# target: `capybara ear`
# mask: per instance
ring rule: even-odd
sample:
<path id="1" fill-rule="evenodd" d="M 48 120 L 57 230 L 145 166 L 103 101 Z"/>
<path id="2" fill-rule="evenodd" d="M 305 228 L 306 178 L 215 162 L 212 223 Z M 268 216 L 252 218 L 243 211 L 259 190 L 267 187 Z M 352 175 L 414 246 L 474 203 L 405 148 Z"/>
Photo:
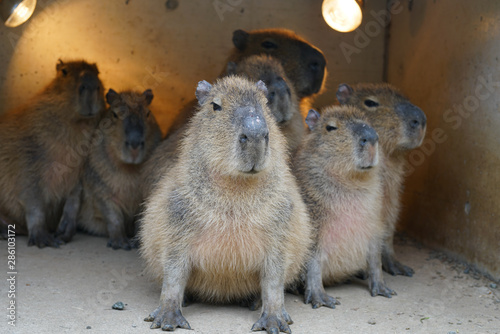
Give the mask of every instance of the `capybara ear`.
<path id="1" fill-rule="evenodd" d="M 347 103 L 350 96 L 352 95 L 353 91 L 352 87 L 351 87 L 347 84 L 344 83 L 340 84 L 336 93 L 336 96 L 339 103 L 342 104 L 342 105 Z"/>
<path id="2" fill-rule="evenodd" d="M 229 61 L 226 66 L 226 75 L 236 74 L 237 64 L 235 62 Z"/>
<path id="3" fill-rule="evenodd" d="M 248 41 L 249 33 L 243 30 L 239 29 L 233 32 L 233 36 L 232 41 L 236 48 L 242 51 L 245 49 Z"/>
<path id="4" fill-rule="evenodd" d="M 63 61 L 60 59 L 58 59 L 58 61 L 56 65 L 56 70 L 59 71 L 64 65 Z"/>
<path id="5" fill-rule="evenodd" d="M 259 80 L 256 84 L 257 88 L 263 92 L 265 96 L 266 95 L 267 97 L 268 92 L 267 88 L 265 84 L 262 80 Z"/>
<path id="6" fill-rule="evenodd" d="M 143 96 L 145 97 L 145 100 L 148 106 L 151 103 L 154 96 L 152 91 L 151 89 L 147 89 L 147 90 L 143 92 Z"/>
<path id="7" fill-rule="evenodd" d="M 212 88 L 212 85 L 208 82 L 204 80 L 199 82 L 195 93 L 196 97 L 197 98 L 200 105 L 204 104 Z"/>
<path id="8" fill-rule="evenodd" d="M 305 120 L 305 122 L 308 126 L 310 130 L 313 130 L 317 124 L 320 118 L 320 114 L 315 110 L 314 109 L 310 109 L 307 116 Z"/>
<path id="9" fill-rule="evenodd" d="M 106 95 L 106 99 L 107 103 L 111 105 L 118 97 L 119 99 L 119 94 L 115 91 L 113 89 L 109 89 L 109 90 Z"/>

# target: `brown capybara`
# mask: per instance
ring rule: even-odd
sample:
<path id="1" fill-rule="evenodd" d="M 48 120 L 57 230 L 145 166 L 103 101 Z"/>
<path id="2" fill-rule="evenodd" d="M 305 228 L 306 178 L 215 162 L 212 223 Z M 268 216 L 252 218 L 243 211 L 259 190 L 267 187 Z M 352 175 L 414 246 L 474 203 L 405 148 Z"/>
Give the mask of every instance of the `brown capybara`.
<path id="1" fill-rule="evenodd" d="M 255 55 L 267 54 L 280 61 L 287 76 L 290 80 L 300 101 L 300 109 L 307 111 L 311 102 L 312 98 L 322 90 L 327 76 L 326 65 L 326 59 L 321 50 L 316 47 L 292 31 L 286 29 L 272 28 L 268 29 L 255 30 L 248 32 L 240 29 L 234 31 L 232 39 L 234 47 L 231 52 L 227 61 L 237 63 L 250 56 Z M 192 101 L 185 106 L 177 115 L 171 127 L 167 136 L 184 127 L 192 116 L 196 108 L 196 101 Z M 227 69 L 226 68 L 222 69 L 222 77 Z"/>
<path id="2" fill-rule="evenodd" d="M 180 147 L 180 152 L 177 162 L 164 176 L 146 203 L 146 208 L 140 228 L 141 253 L 152 276 L 163 282 L 160 306 L 144 320 L 153 322 L 152 327 L 171 331 L 177 327 L 191 328 L 181 312 L 181 306 L 185 292 L 196 299 L 212 302 L 229 302 L 261 296 L 263 305 L 260 319 L 253 325 L 252 330 L 266 330 L 270 333 L 290 332 L 289 325 L 292 321 L 284 307 L 284 286 L 294 281 L 301 270 L 309 253 L 312 232 L 306 209 L 293 176 L 288 168 L 285 150 L 285 140 L 275 124 L 267 106 L 267 89 L 262 81 L 255 83 L 243 78 L 230 76 L 218 80 L 213 86 L 205 81 L 199 83 L 196 92 L 200 107 L 190 123 Z"/>
<path id="3" fill-rule="evenodd" d="M 134 224 L 140 205 L 144 199 L 141 190 L 143 181 L 141 173 L 144 163 L 161 139 L 161 132 L 153 114 L 149 111 L 149 106 L 153 98 L 153 92 L 148 89 L 142 93 L 133 91 L 126 91 L 118 93 L 110 89 L 106 95 L 106 100 L 110 106 L 105 117 L 110 121 L 106 129 L 97 133 L 103 137 L 98 139 L 98 144 L 93 146 L 86 165 L 83 180 L 82 202 L 77 221 L 78 226 L 92 234 L 108 236 L 108 247 L 115 249 L 122 248 L 128 250 L 134 245 L 129 239 L 135 232 Z"/>
<path id="4" fill-rule="evenodd" d="M 243 76 L 254 82 L 261 80 L 265 83 L 268 91 L 267 97 L 269 106 L 271 113 L 285 137 L 287 142 L 288 152 L 294 153 L 300 143 L 305 132 L 304 122 L 300 111 L 297 97 L 294 89 L 286 75 L 279 61 L 267 55 L 255 55 L 243 59 L 240 63 L 228 62 L 227 67 L 227 75 L 236 75 Z"/>
<path id="5" fill-rule="evenodd" d="M 238 63 L 247 57 L 254 55 L 267 54 L 280 61 L 284 69 L 287 76 L 291 81 L 299 98 L 300 99 L 311 96 L 320 92 L 326 78 L 326 59 L 320 50 L 291 30 L 274 28 L 268 29 L 255 30 L 248 32 L 240 29 L 233 32 L 233 40 L 234 47 L 228 59 L 230 61 Z"/>
<path id="6" fill-rule="evenodd" d="M 81 176 L 84 162 L 89 151 L 93 132 L 105 107 L 103 88 L 98 76 L 97 66 L 83 61 L 75 61 L 67 62 L 59 61 L 56 66 L 57 74 L 55 79 L 22 108 L 1 116 L 0 121 L 0 181 L 0 207 L 5 211 L 1 214 L 22 228 L 27 228 L 29 236 L 28 245 L 47 246 L 57 247 L 62 241 L 52 235 L 51 230 L 56 228 L 65 199 L 77 185 Z"/>
<path id="7" fill-rule="evenodd" d="M 383 220 L 385 224 L 385 239 L 382 254 L 383 269 L 393 275 L 401 275 L 412 276 L 414 272 L 412 268 L 402 264 L 395 258 L 393 246 L 393 238 L 400 209 L 400 198 L 402 186 L 404 179 L 404 170 L 406 162 L 406 157 L 409 151 L 420 146 L 424 138 L 426 130 L 426 117 L 422 110 L 414 105 L 393 86 L 386 84 L 359 84 L 352 87 L 346 84 L 340 84 L 337 93 L 337 98 L 340 103 L 355 106 L 362 110 L 380 137 L 380 143 L 384 158 L 381 162 L 382 175 L 384 186 Z"/>
<path id="8" fill-rule="evenodd" d="M 305 287 L 305 303 L 312 303 L 314 309 L 323 305 L 334 308 L 337 301 L 325 293 L 324 286 L 341 282 L 361 271 L 367 272 L 369 277 L 369 290 L 373 296 L 382 295 L 390 298 L 394 292 L 386 286 L 384 282 L 381 261 L 381 249 L 384 233 L 384 225 L 381 218 L 382 192 L 381 176 L 379 166 L 378 137 L 374 129 L 370 127 L 362 113 L 353 107 L 332 106 L 325 109 L 321 116 L 314 110 L 310 110 L 305 121 L 311 130 L 306 135 L 293 160 L 293 171 L 300 187 L 303 199 L 308 207 L 310 218 L 316 232 L 313 254 L 307 264 Z"/>

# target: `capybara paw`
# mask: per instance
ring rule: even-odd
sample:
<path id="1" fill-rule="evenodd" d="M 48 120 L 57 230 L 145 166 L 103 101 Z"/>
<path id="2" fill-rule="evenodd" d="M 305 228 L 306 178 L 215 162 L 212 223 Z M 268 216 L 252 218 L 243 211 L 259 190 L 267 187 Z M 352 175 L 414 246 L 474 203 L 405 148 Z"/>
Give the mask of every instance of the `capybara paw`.
<path id="1" fill-rule="evenodd" d="M 317 291 L 306 289 L 305 293 L 304 294 L 304 303 L 307 304 L 311 303 L 313 309 L 316 309 L 322 306 L 325 306 L 334 309 L 336 305 L 340 305 L 340 302 L 323 291 Z"/>
<path id="2" fill-rule="evenodd" d="M 28 241 L 28 246 L 33 246 L 35 245 L 39 247 L 39 248 L 43 248 L 47 246 L 50 247 L 59 248 L 60 245 L 64 243 L 64 242 L 55 237 L 51 234 L 49 232 L 45 231 L 42 230 L 35 233 L 30 233 L 30 235 Z"/>
<path id="3" fill-rule="evenodd" d="M 177 328 L 192 329 L 187 321 L 183 316 L 180 309 L 171 310 L 160 306 L 147 317 L 143 320 L 148 322 L 152 322 L 150 328 L 153 329 L 160 328 L 164 331 L 173 331 Z"/>
<path id="4" fill-rule="evenodd" d="M 412 277 L 414 273 L 414 271 L 411 267 L 404 265 L 392 257 L 391 259 L 385 259 L 383 262 L 383 270 L 390 274 L 394 276 L 398 275 L 409 276 L 407 277 Z"/>
<path id="5" fill-rule="evenodd" d="M 384 283 L 376 282 L 375 281 L 370 289 L 371 295 L 373 297 L 380 295 L 385 297 L 390 298 L 394 295 L 398 294 L 393 290 L 387 287 Z"/>
<path id="6" fill-rule="evenodd" d="M 260 331 L 265 330 L 271 334 L 277 334 L 281 332 L 287 333 L 291 334 L 291 330 L 288 325 L 288 321 L 281 315 L 269 315 L 264 312 L 261 316 L 259 320 L 252 326 L 252 331 Z M 292 320 L 288 317 L 290 322 Z"/>
<path id="7" fill-rule="evenodd" d="M 72 220 L 66 218 L 66 219 L 63 218 L 59 224 L 58 228 L 55 234 L 58 239 L 65 243 L 69 242 L 75 234 L 76 232 L 76 225 L 77 227 L 76 221 Z"/>
<path id="8" fill-rule="evenodd" d="M 124 237 L 122 238 L 111 238 L 108 240 L 107 247 L 110 247 L 114 249 L 115 250 L 119 249 L 130 250 L 133 248 L 133 244 L 128 238 Z"/>

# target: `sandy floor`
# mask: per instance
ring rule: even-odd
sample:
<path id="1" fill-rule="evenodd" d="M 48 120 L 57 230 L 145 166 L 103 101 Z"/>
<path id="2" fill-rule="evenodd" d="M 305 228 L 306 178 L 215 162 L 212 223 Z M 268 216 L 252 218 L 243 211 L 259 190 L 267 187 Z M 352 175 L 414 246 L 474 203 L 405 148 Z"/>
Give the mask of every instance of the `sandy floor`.
<path id="1" fill-rule="evenodd" d="M 9 282 L 3 278 L 0 283 L 2 311 L 5 315 L 0 326 L 0 333 L 153 333 L 144 319 L 157 305 L 160 293 L 159 287 L 154 286 L 142 273 L 143 267 L 137 251 L 116 251 L 106 248 L 106 239 L 77 234 L 73 242 L 58 249 L 39 249 L 27 246 L 27 237 L 17 237 L 16 252 L 16 328 L 7 325 Z M 334 310 L 323 308 L 314 311 L 310 305 L 304 305 L 301 298 L 293 295 L 286 295 L 286 307 L 295 322 L 291 327 L 293 333 L 500 333 L 500 287 L 470 270 L 468 274 L 465 266 L 448 260 L 441 254 L 409 244 L 399 244 L 396 249 L 401 260 L 416 270 L 414 278 L 386 276 L 386 283 L 399 294 L 391 299 L 370 296 L 364 281 L 356 280 L 350 284 L 329 288 L 328 292 L 343 303 Z M 177 333 L 250 333 L 251 326 L 259 317 L 259 311 L 252 312 L 240 306 L 216 306 L 201 304 L 193 304 L 182 311 L 194 330 L 190 331 L 177 329 Z M 2 276 L 7 277 L 7 241 L 1 240 L 0 247 Z M 123 311 L 114 310 L 110 307 L 117 301 L 121 301 L 126 305 Z"/>

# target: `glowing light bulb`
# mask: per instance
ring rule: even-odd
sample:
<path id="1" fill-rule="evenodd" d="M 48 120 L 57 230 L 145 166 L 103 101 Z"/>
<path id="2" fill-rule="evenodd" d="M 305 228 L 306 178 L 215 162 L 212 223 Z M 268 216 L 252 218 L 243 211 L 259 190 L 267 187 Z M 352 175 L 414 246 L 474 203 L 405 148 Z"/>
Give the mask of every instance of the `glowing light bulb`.
<path id="1" fill-rule="evenodd" d="M 34 11 L 36 6 L 36 0 L 24 0 L 14 5 L 10 15 L 5 22 L 6 27 L 16 27 L 27 21 L 30 18 Z"/>
<path id="2" fill-rule="evenodd" d="M 322 14 L 327 24 L 334 29 L 341 32 L 349 32 L 354 30 L 361 24 L 362 18 L 362 12 L 360 7 L 356 0 L 324 0 L 322 7 Z"/>

